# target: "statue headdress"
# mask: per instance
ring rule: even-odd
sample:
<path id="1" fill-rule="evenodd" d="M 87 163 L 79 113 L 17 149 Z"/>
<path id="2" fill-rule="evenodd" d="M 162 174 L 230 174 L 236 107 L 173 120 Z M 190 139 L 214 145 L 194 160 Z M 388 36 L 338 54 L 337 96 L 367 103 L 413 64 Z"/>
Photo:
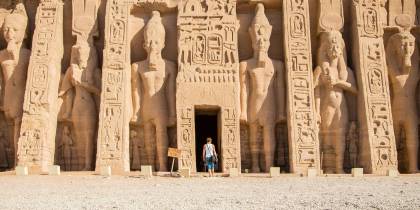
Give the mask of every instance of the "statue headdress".
<path id="1" fill-rule="evenodd" d="M 265 32 L 266 34 L 271 35 L 272 29 L 272 27 L 267 18 L 265 14 L 265 11 L 264 6 L 262 3 L 258 3 L 256 7 L 256 13 L 254 18 L 251 24 L 249 31 L 252 35 L 257 35 L 257 33 Z M 263 27 L 263 31 L 261 30 Z"/>
<path id="2" fill-rule="evenodd" d="M 147 24 L 144 28 L 144 39 L 148 41 L 149 37 L 157 37 L 157 36 L 163 40 L 165 40 L 165 29 L 162 23 L 162 19 L 159 12 L 157 11 L 153 11 L 151 15 L 151 17 Z"/>

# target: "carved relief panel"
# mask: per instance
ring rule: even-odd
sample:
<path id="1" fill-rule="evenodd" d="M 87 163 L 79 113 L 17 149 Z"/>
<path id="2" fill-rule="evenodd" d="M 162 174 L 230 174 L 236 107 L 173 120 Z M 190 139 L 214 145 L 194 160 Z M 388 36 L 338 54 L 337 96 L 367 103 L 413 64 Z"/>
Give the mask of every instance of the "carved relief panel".
<path id="1" fill-rule="evenodd" d="M 310 38 L 309 13 L 308 0 L 284 0 L 283 2 L 285 39 L 285 59 L 288 88 L 288 115 L 290 162 L 291 172 L 298 173 L 305 173 L 309 167 L 313 167 L 318 170 L 320 166 L 318 130 L 315 115 L 315 109 L 314 92 L 312 80 L 312 60 Z"/>
<path id="2" fill-rule="evenodd" d="M 43 171 L 47 171 L 49 165 L 53 164 L 54 158 L 56 121 L 50 119 L 56 119 L 57 115 L 57 107 L 58 89 L 61 66 L 61 60 L 63 53 L 63 45 L 62 18 L 63 6 L 60 1 L 41 1 L 38 7 L 36 22 L 36 28 L 34 33 L 31 58 L 28 71 L 24 105 L 24 110 L 18 146 L 18 165 L 25 165 L 39 168 Z"/>
<path id="3" fill-rule="evenodd" d="M 226 171 L 230 168 L 240 168 L 239 121 L 238 111 L 239 105 L 239 93 L 237 39 L 238 22 L 236 16 L 236 1 L 221 0 L 223 1 L 210 0 L 204 1 L 189 0 L 181 1 L 178 7 L 178 55 L 177 100 L 178 147 L 183 151 L 179 163 L 180 168 L 187 167 L 196 172 L 196 136 L 194 124 L 194 115 L 197 105 L 207 105 L 220 107 L 221 123 L 221 133 L 222 151 L 218 151 L 221 155 L 222 170 Z"/>
<path id="4" fill-rule="evenodd" d="M 99 124 L 96 167 L 97 171 L 103 166 L 111 166 L 116 172 L 129 171 L 129 119 L 131 115 L 131 104 L 129 100 L 130 90 L 130 48 L 127 40 L 129 11 L 131 4 L 125 1 L 112 0 L 107 2 L 105 34 L 105 40 L 104 59 L 102 75 L 102 83 L 101 104 L 99 118 Z"/>
<path id="5" fill-rule="evenodd" d="M 359 109 L 361 109 L 359 119 L 361 128 L 361 142 L 365 143 L 362 147 L 361 156 L 363 159 L 360 164 L 364 167 L 366 171 L 377 174 L 385 174 L 388 169 L 396 169 L 397 165 L 395 140 L 390 103 L 390 98 L 388 76 L 385 58 L 385 53 L 383 41 L 383 27 L 380 16 L 380 11 L 379 0 L 372 0 L 370 1 L 354 1 L 352 10 L 355 21 L 353 23 L 355 35 L 354 43 L 356 44 L 353 55 L 354 63 L 356 63 L 356 69 L 359 88 Z"/>

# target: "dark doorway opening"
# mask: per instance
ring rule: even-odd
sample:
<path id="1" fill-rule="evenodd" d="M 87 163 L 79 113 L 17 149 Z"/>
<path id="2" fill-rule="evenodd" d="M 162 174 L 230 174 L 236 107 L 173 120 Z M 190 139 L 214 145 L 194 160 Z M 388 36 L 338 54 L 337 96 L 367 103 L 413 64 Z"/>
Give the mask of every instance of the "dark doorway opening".
<path id="1" fill-rule="evenodd" d="M 205 161 L 204 163 L 203 158 L 202 150 L 203 152 L 203 147 L 206 143 L 206 140 L 208 137 L 212 138 L 212 142 L 215 146 L 220 160 L 221 160 L 220 155 L 221 153 L 219 133 L 219 110 L 205 111 L 196 111 L 195 116 L 195 123 L 196 145 L 196 164 L 197 172 L 205 172 L 206 170 Z M 220 171 L 220 161 L 216 166 L 215 171 Z"/>

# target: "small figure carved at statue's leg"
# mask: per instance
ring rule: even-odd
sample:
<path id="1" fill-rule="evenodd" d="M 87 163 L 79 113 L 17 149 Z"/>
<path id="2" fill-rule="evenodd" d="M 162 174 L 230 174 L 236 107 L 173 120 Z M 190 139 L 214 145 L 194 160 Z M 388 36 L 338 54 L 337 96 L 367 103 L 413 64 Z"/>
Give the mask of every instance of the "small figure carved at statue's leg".
<path id="1" fill-rule="evenodd" d="M 259 154 L 258 135 L 258 131 L 259 125 L 256 123 L 252 123 L 249 127 L 250 144 L 251 160 L 252 163 L 251 168 L 251 172 L 256 173 L 260 172 L 259 161 Z"/>
<path id="2" fill-rule="evenodd" d="M 263 129 L 263 133 L 264 139 L 263 137 L 264 142 L 263 143 L 264 147 L 265 163 L 265 172 L 269 172 L 271 166 L 272 167 L 274 163 L 274 156 L 276 145 L 275 138 L 275 134 L 274 125 L 265 125 Z"/>

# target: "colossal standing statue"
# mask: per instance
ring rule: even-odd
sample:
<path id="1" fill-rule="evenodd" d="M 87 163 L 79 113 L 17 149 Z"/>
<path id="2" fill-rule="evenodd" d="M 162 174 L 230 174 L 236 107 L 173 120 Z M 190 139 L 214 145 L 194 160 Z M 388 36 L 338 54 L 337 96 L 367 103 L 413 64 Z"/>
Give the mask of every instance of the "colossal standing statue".
<path id="1" fill-rule="evenodd" d="M 142 124 L 144 128 L 145 141 L 149 141 L 154 138 L 153 134 L 156 133 L 156 148 L 153 148 L 150 143 L 145 145 L 145 150 L 147 155 L 153 154 L 153 150 L 157 149 L 157 156 L 160 171 L 167 171 L 167 151 L 169 146 L 167 128 L 175 125 L 176 121 L 175 96 L 176 80 L 176 65 L 172 62 L 162 58 L 161 53 L 165 45 L 165 30 L 159 12 L 153 11 L 150 19 L 144 30 L 144 47 L 148 55 L 146 60 L 132 64 L 132 85 L 133 111 L 132 122 L 138 124 Z"/>
<path id="2" fill-rule="evenodd" d="M 346 134 L 349 127 L 349 116 L 348 109 L 344 92 L 347 91 L 356 95 L 357 91 L 353 72 L 347 66 L 344 55 L 345 51 L 345 44 L 342 35 L 339 31 L 333 30 L 321 34 L 320 47 L 318 53 L 318 65 L 314 72 L 315 95 L 317 112 L 320 123 L 321 141 L 321 149 L 327 145 L 332 145 L 335 152 L 335 173 L 344 173 L 343 168 Z"/>
<path id="3" fill-rule="evenodd" d="M 62 104 L 59 119 L 72 122 L 75 139 L 76 144 L 85 144 L 85 157 L 84 170 L 92 170 L 93 165 L 95 138 L 97 129 L 98 103 L 101 91 L 100 88 L 100 71 L 97 67 L 98 62 L 96 50 L 93 44 L 81 40 L 72 47 L 72 51 L 71 64 L 64 77 L 59 92 L 59 104 Z"/>
<path id="4" fill-rule="evenodd" d="M 15 153 L 17 149 L 17 140 L 19 136 L 19 132 L 22 119 L 23 110 L 23 106 L 26 84 L 27 73 L 31 51 L 25 47 L 24 42 L 26 35 L 27 23 L 28 19 L 23 5 L 17 5 L 15 12 L 6 16 L 3 26 L 3 34 L 7 44 L 7 48 L 1 51 L 0 52 L 0 62 L 2 70 L 2 82 L 3 80 L 2 88 L 4 88 L 4 96 L 2 108 L 4 112 L 9 128 L 9 135 L 13 140 Z"/>
<path id="5" fill-rule="evenodd" d="M 415 97 L 416 89 L 420 78 L 419 69 L 419 55 L 416 46 L 415 37 L 410 33 L 409 30 L 403 30 L 391 36 L 387 43 L 386 52 L 389 77 L 391 84 L 391 102 L 394 130 L 397 142 L 402 141 L 402 134 L 404 130 L 406 140 L 405 138 L 406 149 L 408 160 L 408 173 L 416 173 L 418 170 L 418 148 L 419 148 L 417 111 Z"/>
<path id="6" fill-rule="evenodd" d="M 264 8 L 263 4 L 257 4 L 256 9 L 256 14 L 249 31 L 251 37 L 254 54 L 253 58 L 240 63 L 240 81 L 241 91 L 240 95 L 241 105 L 241 121 L 249 124 L 250 145 L 252 164 L 252 172 L 260 172 L 259 161 L 259 156 L 258 131 L 261 126 L 263 129 L 263 143 L 265 159 L 265 170 L 268 171 L 274 162 L 274 154 L 276 146 L 275 135 L 275 123 L 285 119 L 285 94 L 284 67 L 281 61 L 274 60 L 269 58 L 268 53 L 272 28 L 264 12 Z"/>

